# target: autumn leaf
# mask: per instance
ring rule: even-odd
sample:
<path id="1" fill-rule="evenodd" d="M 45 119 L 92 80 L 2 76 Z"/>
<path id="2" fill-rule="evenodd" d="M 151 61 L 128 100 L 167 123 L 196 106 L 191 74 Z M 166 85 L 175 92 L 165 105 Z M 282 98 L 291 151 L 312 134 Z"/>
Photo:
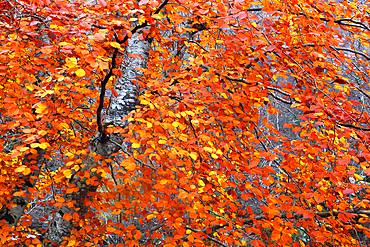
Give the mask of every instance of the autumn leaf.
<path id="1" fill-rule="evenodd" d="M 184 199 L 188 197 L 188 193 L 187 193 L 183 191 L 184 192 L 180 192 L 178 196 L 179 199 Z"/>
<path id="2" fill-rule="evenodd" d="M 37 104 L 35 112 L 37 113 L 41 113 L 40 114 L 45 112 L 47 107 L 48 106 L 44 103 L 41 103 Z"/>
<path id="3" fill-rule="evenodd" d="M 75 72 L 78 77 L 83 77 L 87 74 L 86 73 L 83 69 L 79 69 Z"/>
<path id="4" fill-rule="evenodd" d="M 20 173 L 24 174 L 22 175 L 27 175 L 31 173 L 31 169 L 26 166 L 22 165 L 18 167 L 15 169 L 15 172 Z"/>
<path id="5" fill-rule="evenodd" d="M 303 214 L 303 218 L 305 219 L 309 219 L 314 217 L 315 215 L 309 210 L 302 210 L 297 212 Z"/>
<path id="6" fill-rule="evenodd" d="M 115 48 L 120 48 L 120 44 L 116 42 L 110 42 L 110 45 Z"/>
<path id="7" fill-rule="evenodd" d="M 114 89 L 111 89 L 112 93 L 115 97 L 118 97 L 119 96 L 118 92 Z"/>
<path id="8" fill-rule="evenodd" d="M 156 14 L 152 15 L 152 18 L 156 19 L 161 20 L 165 17 L 164 16 L 160 14 Z"/>
<path id="9" fill-rule="evenodd" d="M 263 6 L 267 9 L 265 10 L 268 10 L 270 9 L 270 1 L 268 0 L 262 0 L 262 2 Z"/>
<path id="10" fill-rule="evenodd" d="M 132 143 L 132 148 L 139 148 L 141 146 L 140 143 Z"/>
<path id="11" fill-rule="evenodd" d="M 1 215 L 0 246 L 42 246 L 52 244 L 56 246 L 215 246 L 302 246 L 306 245 L 365 246 L 368 230 L 370 201 L 369 190 L 370 130 L 369 83 L 368 70 L 370 39 L 368 5 L 363 1 L 269 1 L 190 1 L 179 0 L 175 2 L 153 0 L 127 1 L 58 1 L 42 0 L 38 2 L 0 1 L 0 168 Z"/>
<path id="12" fill-rule="evenodd" d="M 340 78 L 336 78 L 334 81 L 336 83 L 341 84 L 344 85 L 342 84 L 346 84 L 348 83 L 344 80 Z"/>

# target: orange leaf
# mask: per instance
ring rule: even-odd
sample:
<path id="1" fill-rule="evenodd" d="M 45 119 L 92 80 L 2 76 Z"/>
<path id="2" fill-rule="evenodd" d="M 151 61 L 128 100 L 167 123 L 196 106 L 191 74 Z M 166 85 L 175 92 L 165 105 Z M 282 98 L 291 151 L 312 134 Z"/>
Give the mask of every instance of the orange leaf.
<path id="1" fill-rule="evenodd" d="M 15 169 L 15 172 L 22 173 L 23 175 L 27 175 L 31 173 L 31 169 L 24 165 L 22 165 L 18 167 Z"/>

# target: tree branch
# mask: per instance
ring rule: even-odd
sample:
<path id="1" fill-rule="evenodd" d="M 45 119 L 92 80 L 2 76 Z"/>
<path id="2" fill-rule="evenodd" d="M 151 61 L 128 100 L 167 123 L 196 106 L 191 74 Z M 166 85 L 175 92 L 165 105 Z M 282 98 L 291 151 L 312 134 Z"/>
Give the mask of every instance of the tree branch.
<path id="1" fill-rule="evenodd" d="M 104 79 L 101 83 L 101 90 L 99 99 L 99 103 L 97 111 L 97 118 L 98 130 L 101 136 L 100 137 L 100 142 L 105 143 L 108 141 L 108 137 L 103 128 L 102 119 L 101 114 L 102 116 L 102 111 L 104 107 L 104 101 L 106 90 L 106 86 L 110 78 L 113 74 L 113 69 L 117 68 L 116 60 L 119 50 L 118 48 L 114 48 L 114 51 L 112 57 L 112 64 L 109 71 L 106 75 Z M 138 30 L 148 25 L 148 24 L 147 20 L 146 22 L 138 26 L 134 27 L 130 34 L 135 34 Z M 118 36 L 115 32 L 115 37 L 116 41 L 120 44 L 125 44 L 128 40 L 130 35 L 126 34 L 123 40 L 121 42 L 118 38 Z M 154 14 L 158 14 L 168 2 L 168 0 L 165 0 L 158 8 L 154 13 Z"/>
<path id="2" fill-rule="evenodd" d="M 340 211 L 320 212 L 312 212 L 317 216 L 323 218 L 334 217 L 338 216 L 340 214 L 353 214 L 358 215 L 362 214 L 365 215 L 370 216 L 370 211 L 366 210 L 349 210 L 345 211 Z M 295 213 L 283 213 L 280 215 L 276 217 L 278 217 L 282 219 L 291 219 L 289 218 L 298 219 L 303 218 L 303 214 Z M 254 218 L 249 220 L 245 220 L 244 223 L 249 225 L 253 224 L 253 221 L 256 220 L 265 220 L 266 218 L 266 216 L 264 215 L 260 215 L 255 217 Z M 288 215 L 292 215 L 294 217 L 288 217 Z"/>
<path id="3" fill-rule="evenodd" d="M 227 245 L 212 237 L 210 237 L 210 236 L 206 234 L 208 239 L 224 247 L 228 247 Z M 185 228 L 192 231 L 197 232 L 203 232 L 204 234 L 204 231 L 196 230 L 190 227 L 186 226 Z"/>
<path id="4" fill-rule="evenodd" d="M 370 131 L 370 128 L 364 128 L 355 126 L 350 124 L 338 123 L 337 124 L 341 126 L 355 129 L 363 131 Z"/>
<path id="5" fill-rule="evenodd" d="M 368 60 L 370 60 L 370 57 L 364 53 L 354 50 L 351 49 L 338 47 L 331 46 L 329 47 L 337 51 L 338 51 L 338 50 L 351 52 L 362 56 L 366 58 Z"/>

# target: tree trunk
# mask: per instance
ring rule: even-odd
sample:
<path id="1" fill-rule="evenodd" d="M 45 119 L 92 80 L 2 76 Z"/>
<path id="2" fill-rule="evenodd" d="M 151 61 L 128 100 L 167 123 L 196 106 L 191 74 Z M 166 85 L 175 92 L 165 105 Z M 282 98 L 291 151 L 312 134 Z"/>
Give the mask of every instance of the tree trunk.
<path id="1" fill-rule="evenodd" d="M 129 40 L 125 56 L 124 62 L 121 67 L 123 74 L 123 78 L 118 78 L 114 89 L 120 94 L 117 98 L 112 96 L 109 108 L 106 112 L 106 116 L 104 122 L 124 127 L 125 123 L 121 123 L 121 119 L 134 109 L 137 101 L 137 95 L 138 91 L 133 81 L 136 77 L 142 75 L 135 69 L 145 67 L 150 47 L 149 42 L 139 40 L 136 33 Z M 77 213 L 80 219 L 84 219 L 85 214 L 89 211 L 90 206 L 85 203 L 92 196 L 88 194 L 97 191 L 98 186 L 94 184 L 88 184 L 85 177 L 82 179 L 78 176 L 73 176 L 69 182 L 71 186 L 75 185 L 80 189 L 76 192 L 63 195 L 66 202 L 70 200 L 74 202 L 73 208 L 66 206 L 58 209 L 48 228 L 43 245 L 44 247 L 55 246 L 59 246 L 65 239 L 62 238 L 71 236 L 74 229 L 78 229 L 78 226 L 72 220 L 64 220 L 63 217 L 66 213 Z M 102 143 L 96 139 L 91 142 L 89 148 L 90 152 L 94 152 L 105 158 L 118 151 L 119 147 L 112 142 Z M 79 171 L 89 171 L 91 177 L 96 176 L 100 181 L 101 177 L 96 173 L 90 170 L 98 165 L 101 161 L 95 162 L 93 158 L 89 156 L 83 162 L 84 168 Z M 119 136 L 114 134 L 110 136 L 110 140 L 121 144 L 123 139 Z M 139 56 L 135 59 L 129 57 L 130 54 L 139 54 L 143 58 L 142 60 Z"/>

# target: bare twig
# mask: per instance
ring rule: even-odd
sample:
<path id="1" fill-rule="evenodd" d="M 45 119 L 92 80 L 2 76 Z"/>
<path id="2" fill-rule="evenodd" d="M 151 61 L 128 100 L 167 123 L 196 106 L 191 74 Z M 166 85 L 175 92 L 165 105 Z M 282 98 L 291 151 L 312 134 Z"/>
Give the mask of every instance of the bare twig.
<path id="1" fill-rule="evenodd" d="M 364 57 L 368 60 L 370 60 L 370 57 L 364 53 L 354 50 L 351 49 L 338 47 L 331 46 L 329 47 L 337 51 L 339 50 L 344 51 L 345 51 L 353 53 L 360 55 Z"/>
<path id="2" fill-rule="evenodd" d="M 370 128 L 364 128 L 355 126 L 350 124 L 338 123 L 337 124 L 341 126 L 355 129 L 363 131 L 370 131 Z"/>
<path id="3" fill-rule="evenodd" d="M 208 235 L 207 234 L 208 239 L 224 247 L 228 247 L 227 245 L 214 238 L 213 238 Z M 202 231 L 193 229 L 193 228 L 186 226 L 185 228 L 192 231 L 197 232 L 204 232 Z"/>
<path id="4" fill-rule="evenodd" d="M 197 42 L 192 40 L 187 40 L 187 42 L 196 44 L 201 48 L 208 53 L 209 53 L 209 51 Z"/>
<path id="5" fill-rule="evenodd" d="M 350 214 L 361 215 L 359 214 L 370 216 L 370 211 L 366 210 L 349 210 L 345 211 L 340 211 L 320 212 L 311 212 L 314 214 L 319 217 L 324 218 L 332 217 L 336 217 L 340 214 Z M 283 213 L 280 215 L 275 217 L 278 217 L 282 219 L 291 219 L 289 218 L 298 219 L 303 218 L 303 214 L 297 213 Z M 244 223 L 249 225 L 253 224 L 253 221 L 256 220 L 262 220 L 266 219 L 266 216 L 264 215 L 259 215 L 250 220 L 245 220 Z M 288 217 L 288 215 L 290 215 L 293 217 Z"/>
<path id="6" fill-rule="evenodd" d="M 119 147 L 120 147 L 121 150 L 127 155 L 133 157 L 132 154 L 131 154 L 120 144 L 112 140 L 108 140 L 111 142 Z M 156 169 L 149 165 L 144 163 L 140 160 L 134 157 L 135 161 L 142 165 L 143 166 L 145 166 L 153 170 L 157 170 Z"/>

